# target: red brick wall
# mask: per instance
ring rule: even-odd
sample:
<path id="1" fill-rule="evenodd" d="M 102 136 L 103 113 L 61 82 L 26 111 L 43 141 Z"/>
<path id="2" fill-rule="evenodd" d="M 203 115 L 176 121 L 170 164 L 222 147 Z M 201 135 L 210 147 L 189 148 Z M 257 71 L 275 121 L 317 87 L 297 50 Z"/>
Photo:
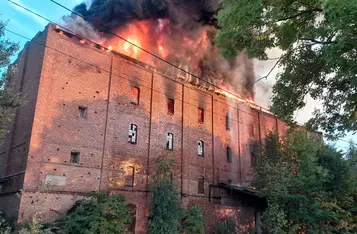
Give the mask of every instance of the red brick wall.
<path id="1" fill-rule="evenodd" d="M 169 153 L 174 155 L 178 165 L 173 172 L 173 179 L 177 184 L 185 205 L 199 204 L 203 206 L 209 229 L 220 219 L 225 210 L 227 214 L 239 214 L 242 225 L 248 224 L 251 231 L 254 207 L 244 207 L 224 199 L 208 202 L 208 185 L 230 180 L 233 184 L 248 186 L 252 178 L 251 165 L 251 145 L 259 144 L 269 131 L 285 132 L 287 127 L 276 117 L 230 99 L 198 89 L 192 85 L 173 80 L 160 74 L 140 63 L 113 53 L 108 53 L 87 43 L 81 44 L 78 39 L 57 32 L 50 26 L 47 33 L 45 56 L 41 73 L 32 74 L 34 78 L 40 79 L 39 85 L 33 81 L 31 88 L 38 91 L 30 144 L 27 155 L 27 165 L 24 183 L 24 187 L 27 192 L 23 194 L 20 207 L 19 221 L 26 219 L 36 211 L 41 212 L 46 220 L 52 220 L 56 218 L 54 210 L 63 212 L 84 195 L 92 191 L 102 190 L 125 194 L 128 202 L 137 205 L 137 217 L 136 229 L 137 233 L 145 233 L 148 212 L 147 195 L 150 174 L 153 172 L 153 159 L 159 155 Z M 138 128 L 137 144 L 128 144 L 128 130 L 130 124 L 136 124 Z M 138 106 L 131 103 L 131 86 L 140 87 L 140 101 Z M 167 133 L 174 133 L 174 149 L 171 153 L 165 149 Z M 125 179 L 130 173 L 130 166 L 135 168 L 134 184 L 132 188 L 125 187 Z M 175 111 L 172 116 L 167 113 L 167 98 L 175 99 Z M 80 152 L 80 164 L 70 163 L 71 150 Z M 198 194 L 198 179 L 202 175 L 205 179 L 205 194 Z M 197 140 L 204 140 L 204 158 L 197 155 Z M 62 178 L 59 184 L 45 185 L 46 177 Z M 79 118 L 79 106 L 87 107 L 87 119 Z M 232 163 L 226 160 L 226 146 L 232 147 Z M 198 108 L 204 109 L 204 123 L 198 123 Z M 230 130 L 226 130 L 226 115 L 230 118 Z M 10 168 L 15 168 L 16 163 L 12 160 Z M 46 193 L 34 193 L 39 190 L 46 190 Z M 215 191 L 211 195 L 222 196 Z"/>

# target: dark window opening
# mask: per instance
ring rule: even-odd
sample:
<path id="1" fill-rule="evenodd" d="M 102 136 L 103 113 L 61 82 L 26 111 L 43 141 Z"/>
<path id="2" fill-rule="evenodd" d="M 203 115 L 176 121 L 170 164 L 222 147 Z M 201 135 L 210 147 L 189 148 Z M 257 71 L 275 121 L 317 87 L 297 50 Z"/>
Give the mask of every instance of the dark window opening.
<path id="1" fill-rule="evenodd" d="M 230 119 L 228 115 L 226 117 L 226 130 L 230 130 L 231 126 Z"/>
<path id="2" fill-rule="evenodd" d="M 250 145 L 250 149 L 251 163 L 251 167 L 253 167 L 255 163 L 256 159 L 256 146 L 254 145 Z"/>
<path id="3" fill-rule="evenodd" d="M 166 149 L 169 150 L 173 150 L 173 145 L 174 135 L 172 133 L 168 133 L 166 137 Z"/>
<path id="4" fill-rule="evenodd" d="M 204 155 L 204 142 L 201 140 L 200 139 L 197 143 L 198 150 L 197 148 L 198 152 L 198 156 L 199 156 L 203 157 Z"/>
<path id="5" fill-rule="evenodd" d="M 140 93 L 140 89 L 137 87 L 131 87 L 131 92 L 132 98 L 131 103 L 136 104 L 134 105 L 139 105 Z"/>
<path id="6" fill-rule="evenodd" d="M 83 119 L 87 118 L 87 110 L 88 108 L 83 106 L 79 106 L 78 108 L 79 112 L 79 117 L 81 118 L 85 118 Z"/>
<path id="7" fill-rule="evenodd" d="M 137 125 L 133 124 L 131 124 L 129 128 L 129 131 L 128 142 L 132 144 L 136 144 L 137 142 Z"/>
<path id="8" fill-rule="evenodd" d="M 252 123 L 250 126 L 250 137 L 254 137 L 255 133 L 254 135 L 254 127 Z"/>
<path id="9" fill-rule="evenodd" d="M 227 149 L 227 162 L 232 162 L 232 149 L 229 147 L 227 147 L 226 151 Z"/>
<path id="10" fill-rule="evenodd" d="M 198 179 L 198 194 L 203 194 L 205 193 L 204 184 L 205 180 L 204 182 L 204 177 L 202 176 L 201 175 Z"/>
<path id="11" fill-rule="evenodd" d="M 204 123 L 204 110 L 202 108 L 198 108 L 198 122 L 200 123 Z"/>
<path id="12" fill-rule="evenodd" d="M 80 160 L 80 152 L 76 151 L 72 151 L 71 154 L 70 162 L 75 164 L 79 164 Z"/>
<path id="13" fill-rule="evenodd" d="M 131 167 L 131 166 L 127 168 L 125 180 L 125 187 L 134 187 L 134 175 L 135 171 L 134 167 Z"/>
<path id="14" fill-rule="evenodd" d="M 230 179 L 228 179 L 228 184 L 232 184 L 232 180 Z"/>
<path id="15" fill-rule="evenodd" d="M 175 105 L 174 100 L 175 99 L 169 98 L 168 101 L 167 105 L 168 103 L 168 114 L 173 115 L 174 113 L 174 103 Z"/>

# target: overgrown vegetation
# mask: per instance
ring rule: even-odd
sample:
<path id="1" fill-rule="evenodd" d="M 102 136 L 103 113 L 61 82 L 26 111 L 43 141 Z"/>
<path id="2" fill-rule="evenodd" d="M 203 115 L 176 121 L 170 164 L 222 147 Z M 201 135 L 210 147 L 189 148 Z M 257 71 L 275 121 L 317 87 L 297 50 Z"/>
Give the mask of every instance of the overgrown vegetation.
<path id="1" fill-rule="evenodd" d="M 268 205 L 263 217 L 263 224 L 272 234 L 293 233 L 357 233 L 357 179 L 356 150 L 353 144 L 348 152 L 349 157 L 345 159 L 344 154 L 329 145 L 322 145 L 320 141 L 308 138 L 305 132 L 294 132 L 281 139 L 271 133 L 265 141 L 260 157 L 256 157 L 254 164 L 255 176 L 253 184 L 267 199 Z"/>
<path id="2" fill-rule="evenodd" d="M 348 131 L 357 132 L 357 101 L 356 97 L 357 83 L 356 75 L 357 71 L 357 42 L 356 38 L 357 32 L 357 1 L 353 0 L 291 0 L 287 1 L 283 0 L 223 0 L 223 7 L 218 16 L 219 22 L 221 27 L 216 38 L 216 43 L 226 56 L 233 56 L 244 50 L 251 57 L 262 59 L 268 59 L 267 50 L 273 48 L 278 48 L 283 51 L 281 59 L 276 59 L 278 66 L 285 68 L 277 75 L 277 81 L 273 88 L 272 111 L 288 121 L 293 121 L 293 113 L 306 105 L 306 95 L 310 95 L 313 99 L 321 101 L 322 105 L 315 113 L 313 119 L 309 122 L 309 126 L 315 129 L 320 128 L 331 136 L 343 135 Z"/>
<path id="3" fill-rule="evenodd" d="M 201 207 L 197 206 L 192 206 L 185 211 L 185 214 L 183 220 L 183 227 L 184 233 L 189 234 L 204 234 L 204 218 L 203 216 Z"/>
<path id="4" fill-rule="evenodd" d="M 229 218 L 216 225 L 214 229 L 213 234 L 236 234 L 237 232 L 237 228 L 235 223 L 233 219 L 231 218 Z"/>

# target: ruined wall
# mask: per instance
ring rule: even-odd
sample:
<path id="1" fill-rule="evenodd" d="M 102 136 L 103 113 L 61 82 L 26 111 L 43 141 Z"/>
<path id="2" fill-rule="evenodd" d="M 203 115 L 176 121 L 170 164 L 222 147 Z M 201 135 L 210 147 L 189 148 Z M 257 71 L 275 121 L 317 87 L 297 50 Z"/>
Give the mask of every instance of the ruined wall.
<path id="1" fill-rule="evenodd" d="M 167 78 L 138 62 L 106 51 L 66 34 L 50 25 L 47 35 L 45 55 L 41 75 L 37 74 L 40 80 L 30 143 L 28 152 L 26 173 L 24 179 L 24 190 L 18 217 L 19 221 L 25 220 L 36 212 L 41 212 L 46 220 L 53 220 L 57 218 L 57 212 L 63 213 L 77 200 L 91 192 L 101 190 L 125 194 L 128 203 L 136 205 L 137 211 L 136 233 L 145 233 L 148 211 L 147 199 L 149 186 L 149 177 L 153 170 L 153 160 L 156 156 L 167 153 L 175 156 L 178 165 L 172 173 L 186 207 L 198 203 L 204 210 L 208 229 L 221 218 L 238 213 L 242 224 L 247 225 L 245 230 L 253 230 L 254 206 L 234 203 L 232 196 L 221 190 L 212 192 L 213 200 L 209 201 L 209 185 L 221 182 L 248 186 L 252 178 L 251 167 L 252 150 L 266 135 L 268 131 L 285 130 L 285 125 L 275 117 L 231 100 Z M 137 125 L 137 143 L 132 145 L 128 141 L 128 132 L 130 124 Z M 132 104 L 132 87 L 140 88 L 140 99 L 138 104 Z M 167 133 L 173 133 L 173 151 L 166 150 Z M 204 141 L 204 156 L 198 156 L 197 144 L 199 140 Z M 174 99 L 174 113 L 168 113 L 167 99 Z M 198 120 L 198 108 L 204 109 L 204 120 L 201 124 Z M 79 163 L 70 162 L 72 152 L 79 153 Z M 204 193 L 199 192 L 198 179 L 204 178 Z M 227 147 L 232 148 L 232 161 L 227 163 Z M 86 108 L 86 117 L 81 116 L 81 108 Z M 225 125 L 229 118 L 229 130 Z M 128 185 L 131 179 L 133 187 Z"/>

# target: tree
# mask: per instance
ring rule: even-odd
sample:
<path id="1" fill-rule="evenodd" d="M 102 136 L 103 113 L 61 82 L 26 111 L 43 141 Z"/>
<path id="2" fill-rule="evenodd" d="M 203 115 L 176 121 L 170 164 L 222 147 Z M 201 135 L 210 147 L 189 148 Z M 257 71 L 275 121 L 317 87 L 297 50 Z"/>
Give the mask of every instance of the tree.
<path id="1" fill-rule="evenodd" d="M 105 193 L 97 193 L 87 199 L 79 200 L 75 204 L 62 219 L 57 223 L 60 230 L 58 233 L 75 234 L 100 234 L 115 233 L 124 234 L 128 233 L 127 228 L 132 221 L 132 217 L 129 212 L 126 205 L 124 196 L 120 194 L 112 195 L 110 196 Z"/>
<path id="2" fill-rule="evenodd" d="M 321 144 L 318 139 L 310 138 L 303 132 L 291 132 L 285 137 L 279 139 L 276 135 L 270 134 L 266 139 L 260 157 L 256 157 L 253 166 L 255 174 L 253 185 L 266 197 L 268 205 L 263 217 L 263 224 L 272 234 L 293 233 L 356 233 L 357 224 L 356 213 L 356 171 L 353 165 L 343 157 L 341 152 L 330 146 Z"/>
<path id="3" fill-rule="evenodd" d="M 192 206 L 185 211 L 185 214 L 183 220 L 183 225 L 184 233 L 187 234 L 204 234 L 204 218 L 202 213 L 202 209 L 198 206 Z"/>
<path id="4" fill-rule="evenodd" d="M 183 216 L 183 210 L 181 206 L 181 202 L 177 190 L 173 181 L 172 180 L 172 171 L 174 167 L 175 161 L 172 157 L 168 155 L 160 156 L 155 158 L 154 162 L 156 169 L 155 173 L 152 177 L 152 184 L 151 205 L 151 209 L 149 217 L 149 233 L 152 234 L 179 234 L 179 230 L 181 221 Z"/>
<path id="5" fill-rule="evenodd" d="M 10 57 L 15 54 L 19 47 L 18 44 L 12 42 L 3 38 L 6 24 L 2 21 L 0 21 L 0 72 L 2 72 L 0 80 L 0 124 L 1 122 L 0 129 L 0 140 L 2 140 L 7 132 L 6 128 L 6 124 L 11 120 L 11 110 L 16 107 L 20 106 L 20 100 L 18 95 L 13 93 L 10 88 L 13 76 L 14 76 L 14 71 L 15 67 L 7 70 L 3 70 L 8 65 L 10 61 Z"/>
<path id="6" fill-rule="evenodd" d="M 221 28 L 216 35 L 216 44 L 221 48 L 224 55 L 229 57 L 234 56 L 244 49 L 249 56 L 261 59 L 268 59 L 267 49 L 279 47 L 284 52 L 282 57 L 276 62 L 285 69 L 277 77 L 277 81 L 273 88 L 272 106 L 271 110 L 278 115 L 288 121 L 292 121 L 293 112 L 305 106 L 305 98 L 308 94 L 314 99 L 322 101 L 322 108 L 314 112 L 314 116 L 308 124 L 310 128 L 315 129 L 319 127 L 327 132 L 330 137 L 341 135 L 346 131 L 357 131 L 357 36 L 357 1 L 345 0 L 307 0 L 303 1 L 293 0 L 223 0 L 223 9 L 218 13 L 218 18 Z"/>

